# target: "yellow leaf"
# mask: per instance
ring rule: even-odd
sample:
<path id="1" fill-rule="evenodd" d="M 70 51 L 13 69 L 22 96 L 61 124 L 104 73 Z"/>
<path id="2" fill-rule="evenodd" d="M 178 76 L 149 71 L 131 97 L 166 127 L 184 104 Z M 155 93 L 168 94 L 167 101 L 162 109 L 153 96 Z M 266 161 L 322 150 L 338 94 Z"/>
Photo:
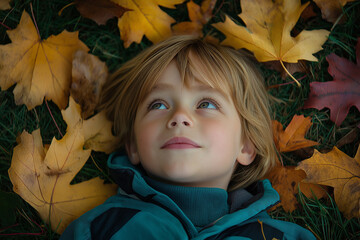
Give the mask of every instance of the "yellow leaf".
<path id="1" fill-rule="evenodd" d="M 71 181 L 84 165 L 90 155 L 91 150 L 83 150 L 83 145 L 84 141 L 79 129 L 71 129 L 74 131 L 68 132 L 60 141 L 54 138 L 47 152 L 45 153 L 39 129 L 30 134 L 24 131 L 20 136 L 19 143 L 14 149 L 9 175 L 11 181 L 13 185 L 13 190 L 38 211 L 42 219 L 46 222 L 50 224 L 52 229 L 61 235 L 68 224 L 87 211 L 104 202 L 107 198 L 116 193 L 116 185 L 112 184 L 104 184 L 100 178 L 96 178 L 76 184 L 70 185 Z"/>
<path id="2" fill-rule="evenodd" d="M 66 110 L 62 110 L 62 115 L 64 120 L 67 124 L 67 132 L 78 128 L 84 138 L 84 148 L 104 152 L 108 154 L 114 151 L 119 145 L 119 139 L 113 136 L 111 131 L 112 127 L 112 123 L 106 117 L 104 112 L 99 113 L 87 120 L 83 120 L 81 116 L 81 110 L 80 105 L 76 104 L 74 100 L 70 96 L 69 106 Z"/>
<path id="3" fill-rule="evenodd" d="M 322 50 L 321 46 L 327 39 L 329 32 L 325 30 L 321 30 L 303 31 L 294 38 L 290 34 L 298 19 L 301 13 L 309 3 L 301 5 L 300 0 L 241 0 L 242 13 L 238 16 L 245 22 L 246 27 L 240 26 L 235 23 L 227 16 L 225 22 L 212 25 L 226 35 L 226 39 L 221 44 L 232 46 L 237 49 L 245 48 L 253 52 L 258 61 L 263 62 L 277 60 L 284 62 L 295 63 L 301 59 L 312 61 L 318 61 L 312 54 Z"/>
<path id="4" fill-rule="evenodd" d="M 290 123 L 284 131 L 282 124 L 275 120 L 273 122 L 273 128 L 274 140 L 278 150 L 281 152 L 288 152 L 307 147 L 318 145 L 318 143 L 310 140 L 305 139 L 305 135 L 308 130 L 312 124 L 310 117 L 306 117 L 306 118 L 302 115 L 294 115 L 294 116 Z"/>
<path id="5" fill-rule="evenodd" d="M 354 217 L 359 219 L 360 215 L 359 212 L 360 190 L 360 146 L 354 159 L 352 158 L 342 152 L 338 148 L 334 147 L 334 149 L 326 154 L 322 154 L 315 150 L 315 151 L 312 157 L 301 162 L 297 168 L 305 171 L 307 175 L 306 182 L 311 182 L 334 187 L 334 194 L 335 200 L 340 211 L 349 219 Z"/>
<path id="6" fill-rule="evenodd" d="M 12 43 L 0 46 L 0 86 L 4 91 L 17 82 L 17 84 L 14 90 L 14 95 L 16 104 L 25 104 L 29 110 L 42 103 L 45 96 L 45 100 L 51 100 L 61 108 L 65 108 L 67 104 L 71 79 L 71 72 L 73 53 L 80 48 L 88 52 L 88 48 L 78 39 L 78 32 L 72 33 L 65 31 L 56 36 L 51 36 L 45 40 L 41 40 L 29 15 L 24 11 L 17 29 L 7 31 Z"/>
<path id="7" fill-rule="evenodd" d="M 144 35 L 151 41 L 154 43 L 158 42 L 170 36 L 171 34 L 171 30 L 170 25 L 176 21 L 159 8 L 158 5 L 168 8 L 175 8 L 175 5 L 184 2 L 184 0 L 112 0 L 112 1 L 125 8 L 133 10 L 125 12 L 123 16 L 118 21 L 118 26 L 120 30 L 120 34 L 126 48 L 129 47 L 132 42 L 140 43 Z"/>

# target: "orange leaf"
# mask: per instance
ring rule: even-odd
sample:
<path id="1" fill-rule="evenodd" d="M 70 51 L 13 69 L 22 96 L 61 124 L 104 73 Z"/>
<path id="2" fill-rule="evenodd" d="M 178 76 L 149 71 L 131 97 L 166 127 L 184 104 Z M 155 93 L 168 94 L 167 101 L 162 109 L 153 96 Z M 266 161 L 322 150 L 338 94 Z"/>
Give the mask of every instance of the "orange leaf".
<path id="1" fill-rule="evenodd" d="M 29 110 L 42 103 L 45 96 L 45 100 L 52 100 L 61 109 L 66 107 L 68 101 L 69 91 L 71 80 L 71 65 L 73 54 L 76 50 L 81 49 L 88 52 L 88 48 L 78 39 L 78 32 L 72 33 L 65 31 L 56 36 L 51 36 L 45 40 L 41 40 L 29 15 L 24 11 L 17 29 L 7 31 L 12 43 L 0 46 L 0 86 L 4 91 L 17 82 L 17 84 L 14 90 L 14 95 L 16 104 L 25 104 Z"/>
<path id="2" fill-rule="evenodd" d="M 296 196 L 298 192 L 298 188 L 300 188 L 301 192 L 309 198 L 313 198 L 315 194 L 318 199 L 326 196 L 326 190 L 322 187 L 316 184 L 304 183 L 301 182 L 306 176 L 305 172 L 301 170 L 295 170 L 295 166 L 282 166 L 278 160 L 276 166 L 264 177 L 270 180 L 274 189 L 279 193 L 281 202 L 270 210 L 274 210 L 277 206 L 278 207 L 282 206 L 286 212 L 291 212 L 295 210 L 298 206 L 298 202 Z"/>
<path id="3" fill-rule="evenodd" d="M 129 47 L 132 42 L 140 43 L 144 35 L 151 41 L 154 43 L 158 42 L 170 36 L 171 34 L 171 30 L 170 25 L 176 21 L 159 8 L 158 4 L 167 8 L 175 8 L 175 5 L 184 2 L 184 0 L 154 0 L 150 1 L 146 0 L 111 0 L 126 9 L 130 9 L 133 11 L 127 11 L 118 21 L 118 26 L 120 30 L 120 34 L 126 48 Z"/>
<path id="4" fill-rule="evenodd" d="M 116 193 L 116 184 L 104 184 L 100 178 L 95 178 L 79 183 L 72 185 L 69 184 L 83 166 L 90 155 L 90 150 L 83 150 L 84 140 L 78 128 L 70 130 L 61 140 L 53 139 L 51 145 L 47 151 L 42 145 L 40 130 L 35 130 L 31 135 L 24 131 L 18 140 L 18 144 L 14 149 L 9 175 L 11 181 L 13 185 L 13 190 L 38 211 L 42 219 L 46 222 L 50 224 L 52 229 L 58 233 L 61 234 L 69 223 L 96 206 L 102 203 L 108 198 Z"/>
<path id="5" fill-rule="evenodd" d="M 207 23 L 211 18 L 212 16 L 212 12 L 215 6 L 216 2 L 216 0 L 206 0 L 202 1 L 201 8 L 200 6 L 196 4 L 191 0 L 191 1 L 187 3 L 187 6 L 191 22 L 182 22 L 177 24 L 172 27 L 174 31 L 174 33 L 179 34 L 191 34 L 202 37 L 202 33 L 203 25 Z"/>
<path id="6" fill-rule="evenodd" d="M 318 145 L 318 143 L 310 140 L 305 139 L 304 137 L 306 133 L 309 129 L 312 124 L 309 116 L 305 118 L 303 115 L 295 115 L 290 123 L 284 131 L 282 124 L 275 120 L 274 119 L 273 124 L 274 140 L 278 150 L 281 152 L 288 152 L 307 147 Z"/>
<path id="7" fill-rule="evenodd" d="M 307 175 L 305 182 L 311 182 L 334 187 L 334 193 L 335 201 L 341 212 L 343 212 L 345 217 L 349 219 L 354 217 L 359 219 L 360 215 L 359 211 L 360 193 L 360 147 L 359 147 L 355 157 L 352 158 L 342 152 L 338 148 L 334 147 L 333 150 L 325 154 L 315 151 L 312 157 L 301 162 L 297 168 L 305 171 Z"/>
<path id="8" fill-rule="evenodd" d="M 225 22 L 213 24 L 213 26 L 222 32 L 226 37 L 222 44 L 231 46 L 237 49 L 245 48 L 253 52 L 258 61 L 263 62 L 277 60 L 283 62 L 295 63 L 301 59 L 312 61 L 317 61 L 317 59 L 313 54 L 321 50 L 321 46 L 327 39 L 329 32 L 325 30 L 321 30 L 303 31 L 295 37 L 291 37 L 291 32 L 302 12 L 306 7 L 308 3 L 301 5 L 301 0 L 241 0 L 242 13 L 238 16 L 245 22 L 246 27 L 240 26 L 235 23 L 227 16 Z"/>

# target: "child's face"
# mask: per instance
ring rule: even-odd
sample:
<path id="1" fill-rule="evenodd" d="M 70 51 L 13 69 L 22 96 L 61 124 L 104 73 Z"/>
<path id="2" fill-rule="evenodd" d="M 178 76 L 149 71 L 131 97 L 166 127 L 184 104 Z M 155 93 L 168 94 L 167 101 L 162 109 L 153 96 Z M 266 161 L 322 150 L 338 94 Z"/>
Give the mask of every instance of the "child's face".
<path id="1" fill-rule="evenodd" d="M 161 76 L 154 88 L 138 108 L 134 127 L 135 137 L 135 142 L 128 145 L 128 153 L 133 164 L 141 163 L 144 168 L 150 176 L 162 181 L 185 186 L 206 187 L 218 187 L 226 190 L 237 161 L 245 166 L 251 163 L 254 157 L 252 145 L 241 141 L 241 127 L 239 117 L 231 98 L 223 95 L 218 91 L 198 81 L 191 81 L 188 87 L 183 85 L 175 62 L 172 61 Z"/>

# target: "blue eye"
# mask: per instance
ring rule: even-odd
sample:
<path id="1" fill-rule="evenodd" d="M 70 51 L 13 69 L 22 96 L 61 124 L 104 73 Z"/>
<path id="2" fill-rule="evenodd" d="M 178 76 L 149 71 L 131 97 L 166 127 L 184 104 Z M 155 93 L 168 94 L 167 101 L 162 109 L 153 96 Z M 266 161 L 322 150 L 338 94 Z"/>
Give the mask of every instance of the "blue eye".
<path id="1" fill-rule="evenodd" d="M 212 103 L 208 101 L 204 101 L 200 103 L 198 107 L 198 108 L 213 109 L 217 109 L 217 106 L 216 106 Z"/>
<path id="2" fill-rule="evenodd" d="M 160 110 L 167 109 L 167 108 L 163 103 L 159 102 L 154 102 L 156 103 L 151 104 L 149 108 L 151 110 L 159 109 Z"/>

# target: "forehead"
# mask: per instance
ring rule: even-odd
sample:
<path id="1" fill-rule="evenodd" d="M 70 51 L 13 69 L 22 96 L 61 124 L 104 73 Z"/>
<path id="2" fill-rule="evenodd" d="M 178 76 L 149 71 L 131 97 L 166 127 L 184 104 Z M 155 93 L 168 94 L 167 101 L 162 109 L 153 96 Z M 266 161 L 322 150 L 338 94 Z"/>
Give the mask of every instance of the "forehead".
<path id="1" fill-rule="evenodd" d="M 184 86 L 191 89 L 196 88 L 197 90 L 212 91 L 217 91 L 226 96 L 230 96 L 230 85 L 228 81 L 228 78 L 225 73 L 218 69 L 206 60 L 201 58 L 190 52 L 186 59 L 176 58 L 172 60 L 156 80 L 148 90 L 150 92 L 154 90 L 167 88 L 169 84 Z"/>

